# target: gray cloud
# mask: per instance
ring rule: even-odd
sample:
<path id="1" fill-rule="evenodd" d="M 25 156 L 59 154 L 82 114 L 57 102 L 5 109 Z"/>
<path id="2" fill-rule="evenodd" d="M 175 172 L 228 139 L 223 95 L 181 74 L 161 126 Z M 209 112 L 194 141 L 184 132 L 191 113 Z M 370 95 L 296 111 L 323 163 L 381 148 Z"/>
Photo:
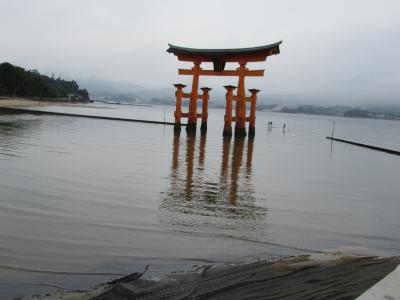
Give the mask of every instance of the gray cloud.
<path id="1" fill-rule="evenodd" d="M 70 78 L 97 78 L 134 83 L 149 88 L 163 88 L 177 81 L 189 82 L 189 78 L 178 78 L 176 68 L 185 65 L 177 61 L 174 56 L 165 52 L 168 42 L 191 47 L 249 47 L 283 40 L 280 55 L 268 58 L 267 64 L 256 64 L 255 67 L 267 67 L 265 78 L 249 79 L 249 85 L 263 89 L 268 93 L 309 96 L 321 99 L 342 99 L 339 101 L 359 101 L 363 99 L 398 100 L 400 89 L 400 38 L 400 1 L 316 1 L 247 1 L 231 0 L 175 1 L 155 0 L 151 1 L 47 0 L 0 0 L 0 61 L 8 61 L 27 68 L 35 68 L 49 74 L 54 73 Z M 226 82 L 235 83 L 234 79 L 205 78 L 202 82 L 217 88 Z"/>

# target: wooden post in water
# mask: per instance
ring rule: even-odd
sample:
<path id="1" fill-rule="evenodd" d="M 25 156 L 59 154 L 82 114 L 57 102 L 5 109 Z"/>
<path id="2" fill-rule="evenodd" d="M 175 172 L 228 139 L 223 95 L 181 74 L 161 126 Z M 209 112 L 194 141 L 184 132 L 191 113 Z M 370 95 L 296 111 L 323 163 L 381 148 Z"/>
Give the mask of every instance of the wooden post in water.
<path id="1" fill-rule="evenodd" d="M 241 61 L 240 63 L 239 72 L 239 76 L 237 93 L 236 102 L 236 119 L 235 132 L 235 136 L 246 136 L 246 129 L 245 125 L 246 121 L 246 106 L 245 83 L 246 62 Z"/>
<path id="2" fill-rule="evenodd" d="M 206 133 L 207 129 L 208 111 L 208 105 L 209 95 L 209 91 L 211 91 L 211 88 L 206 87 L 202 87 L 201 89 L 203 93 L 202 96 L 202 113 L 201 118 L 202 116 L 202 121 L 200 129 L 201 133 Z"/>
<path id="3" fill-rule="evenodd" d="M 181 105 L 183 94 L 183 88 L 187 87 L 185 86 L 187 85 L 179 84 L 174 84 L 175 88 L 177 89 L 175 93 L 176 99 L 176 109 L 174 115 L 175 119 L 174 130 L 175 133 L 180 133 L 181 129 L 181 120 L 182 112 Z"/>
<path id="4" fill-rule="evenodd" d="M 224 125 L 223 136 L 232 136 L 232 125 L 231 127 L 232 119 L 232 108 L 233 92 L 236 87 L 231 85 L 226 85 L 228 86 L 224 86 L 227 91 L 226 94 L 226 109 L 224 119 Z"/>
<path id="5" fill-rule="evenodd" d="M 251 92 L 250 101 L 251 105 L 250 109 L 249 124 L 249 137 L 254 137 L 255 135 L 255 127 L 256 115 L 256 111 L 257 93 L 259 93 L 261 91 L 257 89 L 249 89 L 249 92 Z"/>
<path id="6" fill-rule="evenodd" d="M 200 66 L 201 62 L 199 61 L 195 61 L 194 64 L 193 71 L 192 90 L 190 96 L 189 110 L 188 117 L 188 122 L 186 128 L 187 132 L 192 134 L 196 132 L 197 120 L 197 108 L 198 92 L 199 86 Z"/>

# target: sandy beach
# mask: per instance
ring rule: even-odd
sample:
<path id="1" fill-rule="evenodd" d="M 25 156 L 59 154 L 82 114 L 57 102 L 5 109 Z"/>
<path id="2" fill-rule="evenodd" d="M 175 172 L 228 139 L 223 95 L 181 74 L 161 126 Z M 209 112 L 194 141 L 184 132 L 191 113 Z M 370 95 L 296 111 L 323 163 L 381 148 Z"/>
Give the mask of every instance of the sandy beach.
<path id="1" fill-rule="evenodd" d="M 67 106 L 72 107 L 87 107 L 87 103 L 73 103 L 69 102 L 66 100 L 56 100 L 52 101 L 44 100 L 37 100 L 21 98 L 10 98 L 0 97 L 0 108 L 8 108 L 31 107 L 35 107 L 54 106 L 63 107 Z M 90 108 L 98 108 L 107 109 L 103 107 L 99 107 L 92 105 L 91 104 Z"/>
<path id="2" fill-rule="evenodd" d="M 35 100 L 26 99 L 22 98 L 0 98 L 0 107 L 11 107 L 30 106 L 48 105 L 52 102 L 46 102 Z"/>
<path id="3" fill-rule="evenodd" d="M 52 101 L 46 100 L 37 100 L 21 98 L 8 98 L 0 97 L 0 107 L 25 107 L 29 106 L 30 107 L 51 106 L 60 106 L 87 107 L 86 103 L 78 102 L 80 103 L 73 103 L 69 102 L 66 100 L 56 100 Z M 97 107 L 92 105 L 91 108 L 95 108 Z"/>
<path id="4" fill-rule="evenodd" d="M 66 100 L 56 100 L 52 101 L 46 100 L 39 100 L 20 98 L 8 98 L 0 97 L 0 108 L 3 107 L 30 107 L 51 106 L 79 106 L 83 104 L 79 103 L 70 103 Z"/>

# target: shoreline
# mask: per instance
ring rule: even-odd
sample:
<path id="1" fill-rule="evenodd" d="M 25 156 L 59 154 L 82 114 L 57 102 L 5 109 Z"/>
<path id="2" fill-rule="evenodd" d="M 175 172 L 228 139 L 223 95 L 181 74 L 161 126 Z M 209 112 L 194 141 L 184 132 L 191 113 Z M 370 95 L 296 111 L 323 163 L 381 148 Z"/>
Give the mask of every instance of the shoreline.
<path id="1" fill-rule="evenodd" d="M 303 255 L 284 258 L 277 261 L 263 260 L 250 263 L 224 265 L 212 264 L 194 268 L 193 271 L 171 273 L 159 280 L 144 277 L 149 266 L 144 271 L 133 273 L 129 275 L 98 286 L 89 291 L 80 291 L 41 296 L 34 296 L 28 299 L 35 300 L 89 300 L 160 299 L 249 299 L 249 297 L 257 299 L 357 299 L 364 300 L 361 296 L 368 291 L 378 283 L 381 285 L 386 282 L 386 276 L 400 270 L 400 257 L 382 257 L 347 255 L 340 253 Z M 390 282 L 386 284 L 385 295 L 389 296 L 396 291 L 396 286 L 390 286 Z"/>
<path id="2" fill-rule="evenodd" d="M 25 106 L 17 107 L 0 107 L 0 113 L 3 112 L 13 114 L 22 114 L 43 115 L 47 115 L 73 117 L 84 118 L 97 119 L 117 121 L 130 122 L 144 123 L 151 124 L 166 125 L 170 125 L 174 126 L 176 124 L 172 122 L 159 121 L 149 120 L 137 119 L 133 119 L 114 117 L 101 116 L 93 115 L 79 114 L 71 113 L 55 112 L 51 111 L 37 110 L 29 108 L 25 108 Z M 186 126 L 186 124 L 181 124 L 181 126 Z"/>
<path id="3" fill-rule="evenodd" d="M 43 102 L 36 100 L 20 99 L 6 99 L 0 100 L 0 113 L 2 112 L 14 114 L 23 114 L 23 113 L 39 115 L 54 115 L 71 117 L 75 117 L 97 119 L 118 121 L 133 122 L 164 125 L 175 125 L 175 123 L 171 122 L 150 120 L 113 117 L 83 114 L 69 113 L 41 110 L 34 109 L 37 108 L 49 106 L 68 107 L 80 107 L 99 108 L 104 109 L 103 107 L 91 106 L 86 106 L 82 104 L 78 103 L 60 102 Z M 187 126 L 184 123 L 180 126 Z"/>
<path id="4" fill-rule="evenodd" d="M 70 102 L 69 100 L 65 99 L 56 99 L 58 98 L 52 99 L 47 98 L 43 99 L 28 98 L 8 97 L 0 97 L 0 108 L 5 107 L 5 108 L 10 107 L 16 107 L 31 106 L 35 107 L 40 106 L 68 106 L 81 105 L 86 104 L 91 102 Z"/>
<path id="5" fill-rule="evenodd" d="M 47 104 L 47 102 L 40 102 L 42 101 L 29 99 L 21 98 L 0 98 L 0 108 L 5 107 L 5 108 L 10 107 L 32 106 L 38 106 L 42 104 L 45 105 L 45 103 Z"/>

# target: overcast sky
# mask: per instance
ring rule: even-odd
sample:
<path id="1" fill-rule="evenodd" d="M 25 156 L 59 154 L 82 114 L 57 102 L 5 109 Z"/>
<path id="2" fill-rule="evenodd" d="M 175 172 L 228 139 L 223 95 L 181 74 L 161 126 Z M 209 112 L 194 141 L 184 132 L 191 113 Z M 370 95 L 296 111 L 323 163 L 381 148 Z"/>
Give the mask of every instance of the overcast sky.
<path id="1" fill-rule="evenodd" d="M 29 69 L 36 69 L 47 74 L 59 74 L 67 78 L 94 78 L 133 83 L 148 88 L 164 88 L 177 81 L 188 83 L 190 78 L 177 76 L 177 68 L 186 66 L 166 51 L 168 43 L 191 47 L 206 48 L 228 48 L 257 46 L 283 40 L 280 55 L 269 57 L 266 64 L 256 64 L 254 68 L 266 68 L 266 74 L 264 78 L 248 79 L 247 86 L 262 89 L 265 93 L 319 97 L 321 101 L 334 98 L 344 101 L 356 102 L 365 99 L 400 101 L 400 1 L 396 0 L 298 1 L 240 0 L 203 0 L 199 1 L 181 0 L 148 0 L 144 1 L 94 0 L 0 0 L 0 61 L 7 61 Z M 214 79 L 206 78 L 201 83 L 220 90 L 223 83 L 237 83 L 235 78 Z"/>

